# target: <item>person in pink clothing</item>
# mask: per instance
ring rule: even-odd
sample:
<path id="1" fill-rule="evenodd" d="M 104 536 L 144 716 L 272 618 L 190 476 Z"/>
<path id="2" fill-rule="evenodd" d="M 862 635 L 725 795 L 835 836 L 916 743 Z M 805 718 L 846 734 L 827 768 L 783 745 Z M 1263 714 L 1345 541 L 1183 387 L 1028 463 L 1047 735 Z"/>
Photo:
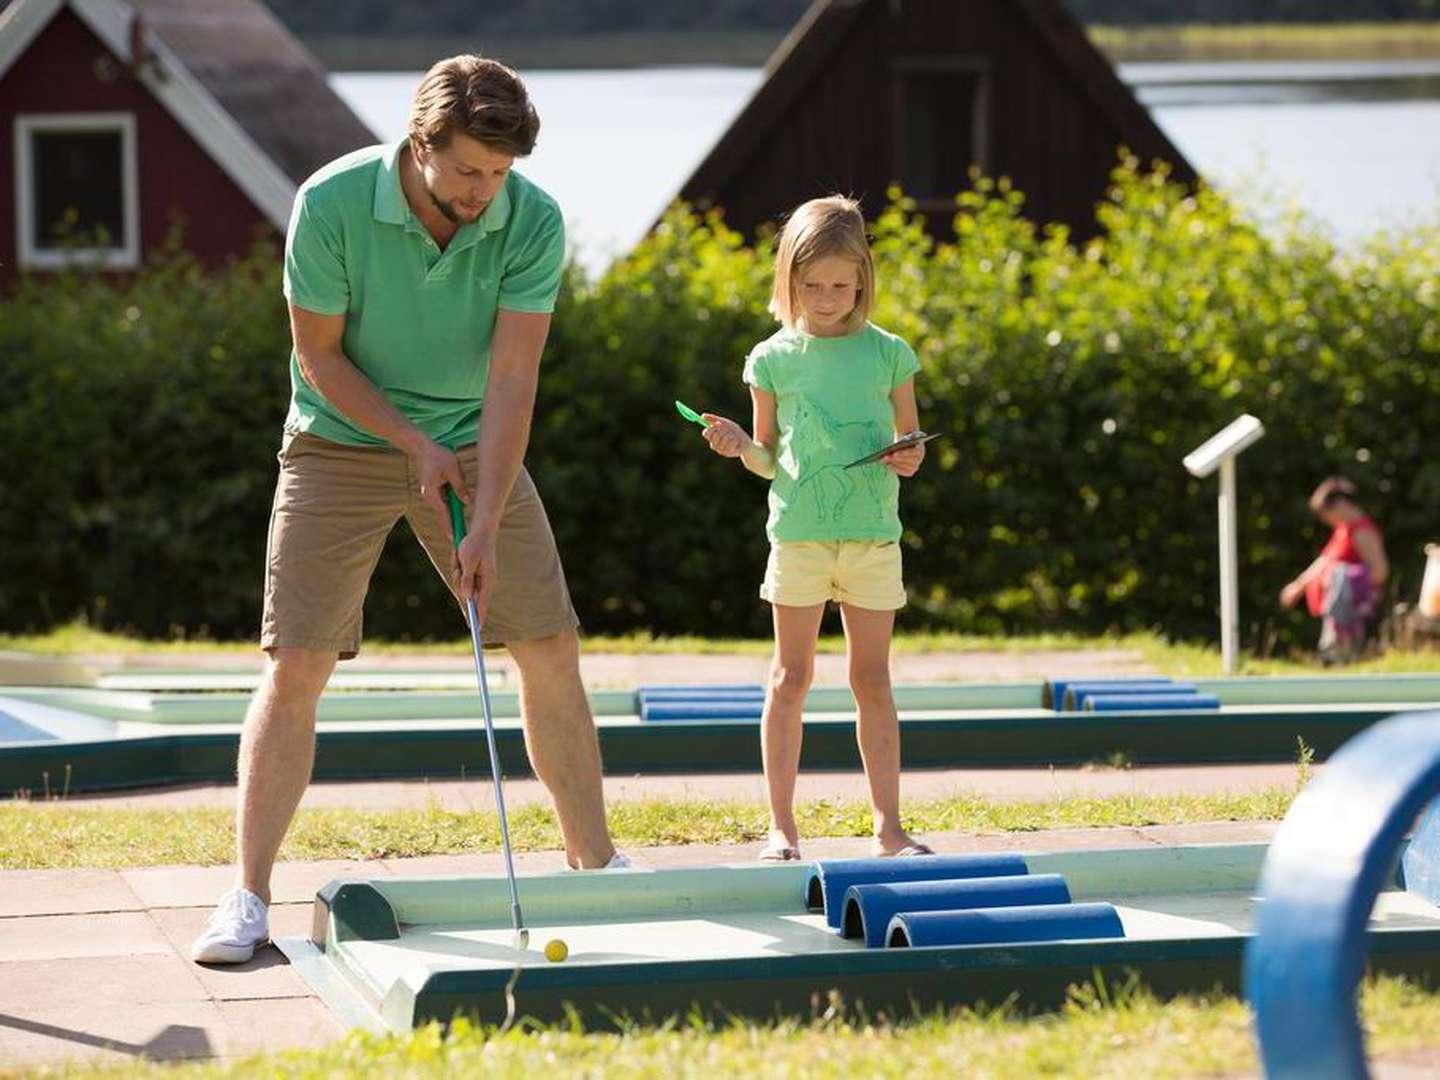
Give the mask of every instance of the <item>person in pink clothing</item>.
<path id="1" fill-rule="evenodd" d="M 1310 614 L 1323 619 L 1319 651 L 1322 661 L 1328 663 L 1353 659 L 1364 639 L 1366 625 L 1375 612 L 1381 592 L 1389 577 L 1390 569 L 1381 531 L 1355 500 L 1357 487 L 1345 477 L 1331 477 L 1319 484 L 1308 502 L 1313 512 L 1333 530 L 1330 537 L 1318 557 L 1280 592 L 1281 605 L 1292 608 L 1304 596 Z"/>

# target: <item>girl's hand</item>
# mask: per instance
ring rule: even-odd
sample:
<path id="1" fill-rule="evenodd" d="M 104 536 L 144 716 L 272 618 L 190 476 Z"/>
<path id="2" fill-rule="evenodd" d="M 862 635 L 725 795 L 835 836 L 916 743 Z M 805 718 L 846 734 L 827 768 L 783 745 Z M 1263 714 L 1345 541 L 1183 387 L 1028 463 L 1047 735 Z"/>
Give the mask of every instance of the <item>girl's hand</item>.
<path id="1" fill-rule="evenodd" d="M 1297 581 L 1292 581 L 1283 588 L 1280 594 L 1280 605 L 1287 608 L 1292 607 L 1304 596 L 1305 586 Z"/>
<path id="2" fill-rule="evenodd" d="M 924 459 L 926 446 L 922 443 L 889 453 L 882 460 L 885 465 L 901 477 L 910 477 L 915 475 Z"/>
<path id="3" fill-rule="evenodd" d="M 749 436 L 736 422 L 713 414 L 706 413 L 701 416 L 710 425 L 703 431 L 703 437 L 714 452 L 725 457 L 739 457 L 744 449 L 750 442 Z"/>

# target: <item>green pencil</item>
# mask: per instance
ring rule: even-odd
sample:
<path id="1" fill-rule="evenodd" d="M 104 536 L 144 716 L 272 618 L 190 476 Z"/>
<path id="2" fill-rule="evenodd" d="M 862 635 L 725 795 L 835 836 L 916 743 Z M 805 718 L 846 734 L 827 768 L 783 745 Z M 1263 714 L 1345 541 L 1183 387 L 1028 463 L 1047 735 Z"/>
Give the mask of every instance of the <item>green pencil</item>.
<path id="1" fill-rule="evenodd" d="M 703 428 L 708 428 L 710 425 L 701 416 L 678 399 L 676 399 L 674 403 L 679 414 L 687 420 L 697 424 Z"/>

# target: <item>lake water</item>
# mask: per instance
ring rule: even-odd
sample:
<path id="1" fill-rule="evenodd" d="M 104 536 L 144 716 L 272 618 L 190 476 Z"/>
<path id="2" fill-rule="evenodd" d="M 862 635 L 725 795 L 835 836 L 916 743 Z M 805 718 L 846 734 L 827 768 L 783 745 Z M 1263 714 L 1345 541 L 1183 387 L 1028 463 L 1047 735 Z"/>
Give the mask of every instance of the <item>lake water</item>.
<path id="1" fill-rule="evenodd" d="M 1154 63 L 1121 65 L 1119 70 L 1168 135 L 1203 175 L 1260 207 L 1276 196 L 1292 200 L 1328 225 L 1343 242 L 1383 227 L 1398 227 L 1440 217 L 1440 61 L 1313 63 Z M 761 84 L 760 69 L 686 67 L 645 69 L 525 72 L 526 82 L 542 118 L 541 143 L 520 169 L 556 197 L 566 212 L 573 243 L 586 266 L 595 270 L 639 239 Z M 410 96 L 420 77 L 418 73 L 335 73 L 331 84 L 380 137 L 390 141 L 404 134 Z"/>

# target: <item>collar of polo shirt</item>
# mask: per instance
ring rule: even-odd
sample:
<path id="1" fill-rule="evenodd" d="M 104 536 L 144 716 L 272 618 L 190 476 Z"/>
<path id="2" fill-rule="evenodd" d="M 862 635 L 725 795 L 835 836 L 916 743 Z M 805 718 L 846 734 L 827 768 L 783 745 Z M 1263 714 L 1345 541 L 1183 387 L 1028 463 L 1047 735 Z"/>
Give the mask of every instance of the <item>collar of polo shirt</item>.
<path id="1" fill-rule="evenodd" d="M 401 151 L 409 140 L 401 139 L 390 146 L 385 155 L 377 178 L 372 214 L 377 221 L 423 231 L 423 227 L 409 205 L 401 187 L 399 165 Z M 490 204 L 477 220 L 460 227 L 446 250 L 459 250 L 504 227 L 508 221 L 511 211 L 508 181 L 500 189 Z"/>

